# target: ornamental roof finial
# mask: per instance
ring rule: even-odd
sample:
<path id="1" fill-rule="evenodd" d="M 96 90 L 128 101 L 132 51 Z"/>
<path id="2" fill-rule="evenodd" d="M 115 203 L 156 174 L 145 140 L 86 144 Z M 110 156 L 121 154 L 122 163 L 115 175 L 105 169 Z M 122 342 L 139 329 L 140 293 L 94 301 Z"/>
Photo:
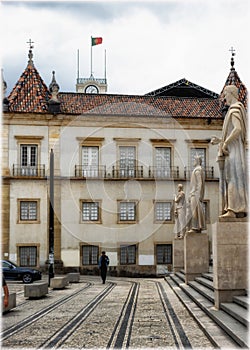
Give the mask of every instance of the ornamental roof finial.
<path id="1" fill-rule="evenodd" d="M 3 71 L 3 67 L 1 70 L 2 87 L 2 94 L 4 98 L 6 93 L 7 88 L 7 84 L 5 80 L 4 81 Z"/>
<path id="2" fill-rule="evenodd" d="M 56 83 L 55 75 L 55 71 L 52 71 L 52 80 L 49 86 L 49 90 L 52 95 L 51 100 L 56 101 L 58 101 L 58 98 L 57 98 L 59 91 L 60 88 L 57 82 Z"/>
<path id="3" fill-rule="evenodd" d="M 234 70 L 234 56 L 236 55 L 235 50 L 232 46 L 231 49 L 228 50 L 231 52 L 232 55 L 231 58 L 231 70 Z"/>
<path id="4" fill-rule="evenodd" d="M 5 80 L 4 79 L 3 73 L 3 69 L 1 69 L 1 73 L 2 85 L 2 94 L 3 98 L 2 103 L 2 107 L 4 112 L 8 111 L 9 107 L 9 102 L 7 97 L 5 97 L 6 92 L 7 88 L 7 84 Z"/>
<path id="5" fill-rule="evenodd" d="M 30 40 L 26 43 L 29 44 L 29 52 L 28 57 L 29 59 L 28 64 L 33 65 L 33 59 L 32 61 L 33 55 L 32 49 L 35 47 L 31 44 L 34 44 L 34 42 L 29 39 Z"/>

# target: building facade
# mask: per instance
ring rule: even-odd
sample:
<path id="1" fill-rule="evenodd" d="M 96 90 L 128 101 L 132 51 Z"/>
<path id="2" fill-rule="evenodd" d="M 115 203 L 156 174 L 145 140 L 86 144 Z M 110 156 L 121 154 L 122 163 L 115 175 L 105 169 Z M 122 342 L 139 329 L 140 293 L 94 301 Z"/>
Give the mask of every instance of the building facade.
<path id="1" fill-rule="evenodd" d="M 49 253 L 50 155 L 54 154 L 54 251 L 56 272 L 78 271 L 91 274 L 98 272 L 98 257 L 103 249 L 110 258 L 110 274 L 122 276 L 155 276 L 172 270 L 172 247 L 175 220 L 173 199 L 179 183 L 183 184 L 187 199 L 189 191 L 189 181 L 194 158 L 197 153 L 202 157 L 206 180 L 204 207 L 210 243 L 212 238 L 212 224 L 217 221 L 219 208 L 219 171 L 216 163 L 217 147 L 210 144 L 211 136 L 220 136 L 223 122 L 223 110 L 219 95 L 184 79 L 142 96 L 89 93 L 76 93 L 58 92 L 59 87 L 54 76 L 48 89 L 32 61 L 33 55 L 30 49 L 28 64 L 9 96 L 3 100 L 2 150 L 2 257 L 16 262 L 20 265 L 37 267 L 46 271 Z M 246 90 L 232 65 L 226 84 L 234 83 L 241 89 L 240 98 L 246 104 Z"/>

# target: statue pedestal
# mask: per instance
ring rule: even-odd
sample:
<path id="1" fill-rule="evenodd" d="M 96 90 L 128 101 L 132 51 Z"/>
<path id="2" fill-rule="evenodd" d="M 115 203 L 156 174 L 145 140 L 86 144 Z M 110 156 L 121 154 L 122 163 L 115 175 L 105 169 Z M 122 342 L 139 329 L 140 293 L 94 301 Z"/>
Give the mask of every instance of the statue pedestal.
<path id="1" fill-rule="evenodd" d="M 221 302 L 232 302 L 233 296 L 240 295 L 244 295 L 248 286 L 248 224 L 245 219 L 220 219 L 220 222 L 213 225 L 213 275 L 215 294 L 215 307 L 219 308 Z"/>
<path id="2" fill-rule="evenodd" d="M 180 271 L 180 270 L 184 269 L 184 238 L 175 238 L 173 241 L 173 271 L 176 272 Z"/>
<path id="3" fill-rule="evenodd" d="M 209 239 L 207 233 L 186 233 L 184 237 L 184 260 L 185 280 L 185 284 L 199 276 L 203 273 L 207 273 L 209 270 Z"/>

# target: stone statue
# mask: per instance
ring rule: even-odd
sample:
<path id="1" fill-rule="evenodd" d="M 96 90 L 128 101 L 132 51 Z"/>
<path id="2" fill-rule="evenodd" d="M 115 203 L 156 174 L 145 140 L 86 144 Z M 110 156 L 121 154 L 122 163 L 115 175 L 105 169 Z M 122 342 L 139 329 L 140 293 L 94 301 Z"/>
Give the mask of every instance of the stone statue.
<path id="1" fill-rule="evenodd" d="M 52 81 L 49 86 L 49 90 L 52 96 L 51 97 L 51 101 L 59 102 L 58 97 L 59 92 L 59 88 L 60 88 L 55 79 L 55 71 L 52 72 L 53 77 L 52 75 Z"/>
<path id="2" fill-rule="evenodd" d="M 219 144 L 218 159 L 223 159 L 223 166 L 221 179 L 222 183 L 222 201 L 223 205 L 221 217 L 241 217 L 246 216 L 247 210 L 247 192 L 248 194 L 247 185 L 246 152 L 245 148 L 247 127 L 246 126 L 246 112 L 242 103 L 238 101 L 238 88 L 233 85 L 229 85 L 224 88 L 223 95 L 227 105 L 230 106 L 224 120 L 221 139 L 212 136 L 211 143 L 214 144 Z"/>
<path id="3" fill-rule="evenodd" d="M 192 172 L 190 182 L 190 191 L 188 200 L 190 217 L 188 218 L 190 230 L 189 229 L 188 233 L 196 232 L 199 233 L 206 228 L 204 212 L 203 208 L 203 204 L 205 188 L 205 177 L 203 169 L 201 165 L 202 163 L 202 158 L 196 154 L 194 162 L 194 169 Z"/>
<path id="4" fill-rule="evenodd" d="M 183 237 L 185 233 L 186 223 L 186 205 L 185 194 L 183 190 L 183 186 L 182 184 L 178 184 L 178 191 L 177 196 L 176 194 L 174 198 L 175 206 L 175 212 L 174 210 L 175 218 L 175 226 L 174 228 L 175 238 L 181 238 Z"/>
<path id="5" fill-rule="evenodd" d="M 59 86 L 56 81 L 55 76 L 55 71 L 53 71 L 52 74 L 52 80 L 49 86 L 49 90 L 51 94 L 51 97 L 49 101 L 48 102 L 48 109 L 49 113 L 60 113 L 60 105 L 61 103 L 58 98 L 59 90 L 60 87 Z"/>

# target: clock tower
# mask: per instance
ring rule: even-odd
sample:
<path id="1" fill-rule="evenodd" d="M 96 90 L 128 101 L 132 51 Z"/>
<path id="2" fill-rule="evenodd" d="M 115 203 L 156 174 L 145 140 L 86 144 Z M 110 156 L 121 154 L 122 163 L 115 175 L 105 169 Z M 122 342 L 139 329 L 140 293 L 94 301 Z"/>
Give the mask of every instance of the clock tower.
<path id="1" fill-rule="evenodd" d="M 77 78 L 76 88 L 76 92 L 82 93 L 95 94 L 102 93 L 106 93 L 107 91 L 107 79 L 105 78 L 95 78 L 92 73 L 90 77 L 91 78 Z"/>

